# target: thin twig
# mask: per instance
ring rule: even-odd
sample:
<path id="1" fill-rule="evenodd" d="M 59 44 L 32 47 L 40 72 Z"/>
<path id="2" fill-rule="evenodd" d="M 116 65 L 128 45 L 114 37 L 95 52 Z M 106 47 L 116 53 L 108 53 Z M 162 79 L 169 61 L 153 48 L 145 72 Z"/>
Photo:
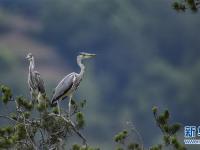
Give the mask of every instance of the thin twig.
<path id="1" fill-rule="evenodd" d="M 21 123 L 16 120 L 10 117 L 2 115 L 0 115 L 1 118 L 4 118 L 15 122 L 19 123 Z"/>
<path id="2" fill-rule="evenodd" d="M 43 148 L 43 145 L 45 142 L 44 136 L 41 129 L 39 129 L 41 136 L 42 136 L 42 140 L 41 140 L 43 144 L 41 145 Z"/>
<path id="3" fill-rule="evenodd" d="M 70 124 L 70 125 L 75 133 L 83 140 L 83 144 L 87 145 L 86 141 L 87 141 L 85 137 L 77 130 L 75 124 L 69 119 L 67 119 L 64 117 L 63 116 L 52 113 L 48 115 L 53 116 L 61 117 L 64 121 L 65 121 Z"/>
<path id="4" fill-rule="evenodd" d="M 16 141 L 17 143 L 24 144 L 28 146 L 29 146 L 29 144 L 25 142 L 21 141 Z"/>
<path id="5" fill-rule="evenodd" d="M 26 133 L 27 133 L 29 139 L 35 150 L 39 150 L 38 149 L 34 142 L 31 138 L 26 125 L 26 119 L 24 115 L 23 113 L 23 115 L 24 121 Z"/>
<path id="6" fill-rule="evenodd" d="M 130 125 L 131 129 L 131 131 L 136 133 L 136 134 L 139 138 L 141 146 L 141 149 L 144 150 L 144 145 L 143 147 L 144 144 L 143 139 L 141 135 L 135 127 L 132 122 L 127 122 L 127 125 Z"/>

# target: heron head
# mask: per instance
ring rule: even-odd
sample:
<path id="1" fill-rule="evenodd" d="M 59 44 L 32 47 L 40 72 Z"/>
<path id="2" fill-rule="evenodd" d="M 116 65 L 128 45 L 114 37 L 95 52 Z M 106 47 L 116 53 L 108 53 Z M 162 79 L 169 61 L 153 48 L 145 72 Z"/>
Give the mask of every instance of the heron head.
<path id="1" fill-rule="evenodd" d="M 79 55 L 79 57 L 83 58 L 81 59 L 86 59 L 95 57 L 97 55 L 95 54 L 88 53 L 84 52 L 81 52 Z"/>
<path id="2" fill-rule="evenodd" d="M 30 60 L 29 61 L 33 59 L 33 57 L 32 53 L 29 53 L 26 57 L 26 59 Z"/>

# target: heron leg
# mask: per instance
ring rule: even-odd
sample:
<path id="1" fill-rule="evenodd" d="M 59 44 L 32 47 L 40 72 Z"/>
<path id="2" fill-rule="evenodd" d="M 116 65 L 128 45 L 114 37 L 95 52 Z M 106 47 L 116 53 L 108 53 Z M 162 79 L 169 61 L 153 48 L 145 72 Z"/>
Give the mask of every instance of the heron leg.
<path id="1" fill-rule="evenodd" d="M 59 115 L 61 115 L 60 106 L 58 100 L 57 103 L 58 111 Z"/>
<path id="2" fill-rule="evenodd" d="M 34 105 L 35 102 L 33 94 L 34 94 L 32 90 L 30 92 L 32 104 Z"/>
<path id="3" fill-rule="evenodd" d="M 68 114 L 70 120 L 71 114 L 71 105 L 72 95 L 70 95 L 69 98 L 69 102 L 68 107 L 69 111 Z"/>

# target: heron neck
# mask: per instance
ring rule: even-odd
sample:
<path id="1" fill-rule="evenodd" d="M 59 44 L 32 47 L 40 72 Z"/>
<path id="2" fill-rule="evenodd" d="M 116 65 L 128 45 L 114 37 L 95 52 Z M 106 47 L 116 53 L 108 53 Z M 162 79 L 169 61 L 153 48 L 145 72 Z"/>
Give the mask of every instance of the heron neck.
<path id="1" fill-rule="evenodd" d="M 34 71 L 35 64 L 34 61 L 34 57 L 30 62 L 29 71 L 31 71 L 29 72 Z"/>
<path id="2" fill-rule="evenodd" d="M 81 75 L 82 77 L 85 71 L 85 67 L 83 63 L 82 65 L 82 58 L 81 57 L 77 57 L 77 62 L 79 66 L 81 69 L 80 74 L 79 72 L 80 77 Z"/>

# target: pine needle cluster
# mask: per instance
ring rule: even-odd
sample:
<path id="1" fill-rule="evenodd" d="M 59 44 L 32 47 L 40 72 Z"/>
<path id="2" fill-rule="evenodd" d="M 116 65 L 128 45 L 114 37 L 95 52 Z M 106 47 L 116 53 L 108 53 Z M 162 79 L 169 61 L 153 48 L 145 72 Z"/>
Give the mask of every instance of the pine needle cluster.
<path id="1" fill-rule="evenodd" d="M 153 107 L 152 109 L 153 115 L 157 125 L 161 130 L 163 137 L 163 143 L 161 144 L 154 145 L 151 147 L 147 149 L 152 150 L 164 150 L 168 149 L 179 150 L 186 150 L 186 146 L 185 148 L 178 139 L 176 135 L 179 130 L 181 129 L 181 125 L 179 123 L 169 124 L 169 122 L 170 114 L 168 110 L 165 110 L 163 113 L 159 114 L 158 113 L 158 109 L 157 107 Z M 116 150 L 142 150 L 146 149 L 143 146 L 143 141 L 141 141 L 142 143 L 135 142 L 133 138 L 130 142 L 128 139 L 128 138 L 130 135 L 135 133 L 129 131 L 128 130 L 124 130 L 122 131 L 118 133 L 114 136 L 114 140 L 117 144 Z M 135 132 L 136 130 L 137 136 L 140 136 L 139 132 L 135 129 L 134 128 Z"/>
<path id="2" fill-rule="evenodd" d="M 14 107 L 12 112 L 7 112 L 0 116 L 1 119 L 7 120 L 7 124 L 0 127 L 0 149 L 15 150 L 58 150 L 63 150 L 67 149 L 74 150 L 101 150 L 98 148 L 94 148 L 88 145 L 86 139 L 79 131 L 84 128 L 85 124 L 85 118 L 82 110 L 86 105 L 86 100 L 78 102 L 72 99 L 72 111 L 69 119 L 69 114 L 61 109 L 61 113 L 60 115 L 57 107 L 52 108 L 47 97 L 45 95 L 45 99 L 39 103 L 33 103 L 28 99 L 22 96 L 18 96 L 14 97 L 10 88 L 4 85 L 0 85 L 0 96 L 1 102 L 5 107 L 9 106 L 13 107 L 14 102 Z M 153 106 L 152 110 L 155 121 L 158 127 L 160 128 L 163 135 L 163 143 L 147 148 L 150 150 L 162 150 L 166 149 L 183 150 L 187 150 L 181 143 L 176 136 L 181 127 L 180 123 L 169 123 L 170 115 L 168 109 L 161 113 L 158 113 L 158 108 Z M 125 129 L 114 136 L 114 140 L 117 145 L 115 150 L 144 150 L 143 143 L 142 139 L 138 131 L 135 128 L 130 131 L 127 129 Z M 67 139 L 72 136 L 78 136 L 82 140 L 82 144 L 75 144 L 70 146 L 66 144 Z M 129 139 L 131 134 L 133 134 L 136 133 L 140 138 L 140 143 L 133 139 L 130 141 Z"/>
<path id="3" fill-rule="evenodd" d="M 173 2 L 172 6 L 176 11 L 181 12 L 179 11 L 184 12 L 188 9 L 189 9 L 193 12 L 197 12 L 200 6 L 200 0 L 177 0 Z"/>
<path id="4" fill-rule="evenodd" d="M 50 107 L 49 101 L 47 96 L 41 103 L 32 103 L 32 101 L 22 96 L 18 96 L 14 97 L 10 88 L 4 85 L 0 85 L 0 98 L 2 101 L 3 107 L 13 107 L 13 103 L 14 107 L 12 112 L 7 112 L 0 116 L 1 119 L 5 119 L 8 124 L 0 127 L 0 149 L 33 150 L 66 149 L 66 142 L 68 138 L 72 136 L 76 136 L 80 137 L 83 142 L 79 147 L 79 149 L 84 150 L 94 150 L 88 146 L 85 137 L 79 131 L 84 128 L 85 122 L 84 114 L 80 111 L 85 107 L 86 101 L 84 100 L 77 103 L 73 99 L 72 108 L 72 114 L 69 120 L 69 114 L 61 109 L 62 114 L 58 114 L 58 107 Z M 73 148 L 77 149 L 77 146 L 73 146 L 72 150 Z M 85 147 L 85 149 L 82 148 Z"/>

